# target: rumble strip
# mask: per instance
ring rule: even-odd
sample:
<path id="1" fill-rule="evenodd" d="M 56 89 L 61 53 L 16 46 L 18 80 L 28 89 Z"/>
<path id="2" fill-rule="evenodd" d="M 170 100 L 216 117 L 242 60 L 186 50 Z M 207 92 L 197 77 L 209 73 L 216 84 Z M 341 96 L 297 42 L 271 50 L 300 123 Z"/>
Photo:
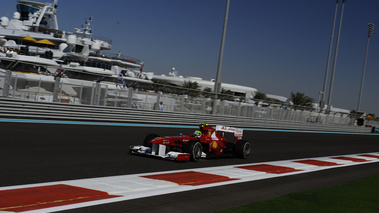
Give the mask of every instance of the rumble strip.
<path id="1" fill-rule="evenodd" d="M 77 208 L 146 197 L 152 196 L 218 186 L 264 179 L 283 176 L 292 175 L 341 167 L 358 165 L 362 164 L 379 162 L 379 153 L 364 153 L 362 154 L 323 157 L 258 163 L 193 169 L 150 173 L 128 175 L 65 181 L 4 187 L 0 187 L 0 212 L 51 212 Z"/>

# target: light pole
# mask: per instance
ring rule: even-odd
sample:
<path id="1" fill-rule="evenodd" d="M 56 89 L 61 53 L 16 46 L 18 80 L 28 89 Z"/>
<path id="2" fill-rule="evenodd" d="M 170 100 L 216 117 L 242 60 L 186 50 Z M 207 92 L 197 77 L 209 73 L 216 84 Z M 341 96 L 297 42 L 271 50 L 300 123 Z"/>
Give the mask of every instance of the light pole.
<path id="1" fill-rule="evenodd" d="M 332 72 L 330 85 L 329 90 L 327 107 L 326 113 L 330 113 L 331 109 L 331 102 L 333 86 L 335 73 L 336 63 L 337 59 L 339 42 L 341 29 L 343 16 L 344 7 L 344 3 L 349 0 L 343 0 L 342 3 L 341 13 L 340 16 L 339 27 L 337 36 L 335 52 L 334 56 L 333 67 Z"/>
<path id="2" fill-rule="evenodd" d="M 361 98 L 362 94 L 364 81 L 365 71 L 367 59 L 368 50 L 369 44 L 369 40 L 373 33 L 375 25 L 371 23 L 368 24 L 369 28 L 367 42 L 366 47 L 366 51 L 364 60 L 364 64 L 362 74 L 362 76 L 360 88 L 359 98 L 358 100 L 357 111 L 360 111 Z"/>
<path id="3" fill-rule="evenodd" d="M 333 44 L 333 40 L 335 28 L 336 19 L 337 15 L 338 7 L 338 0 L 336 0 L 336 5 L 335 10 L 333 23 L 331 35 L 329 49 L 328 55 L 326 68 L 324 80 L 323 89 L 324 90 L 320 91 L 321 95 L 322 95 L 321 102 L 320 101 L 318 102 L 320 107 L 320 110 L 321 112 L 324 107 L 325 103 L 325 96 L 326 92 L 327 80 L 329 72 L 330 61 L 332 48 Z"/>
<path id="4" fill-rule="evenodd" d="M 217 98 L 221 90 L 221 70 L 223 54 L 225 40 L 225 36 L 226 32 L 228 15 L 230 0 L 227 0 L 227 2 L 225 14 L 223 29 L 221 45 L 220 49 L 218 66 L 216 78 L 214 88 L 214 93 L 215 93 L 213 105 L 212 110 L 212 114 L 216 114 Z"/>

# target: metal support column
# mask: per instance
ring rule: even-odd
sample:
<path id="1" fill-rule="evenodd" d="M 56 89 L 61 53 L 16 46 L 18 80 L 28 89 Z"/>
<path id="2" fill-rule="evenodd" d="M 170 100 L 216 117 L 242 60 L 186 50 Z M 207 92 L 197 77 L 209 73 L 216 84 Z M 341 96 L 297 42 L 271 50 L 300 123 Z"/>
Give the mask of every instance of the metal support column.
<path id="1" fill-rule="evenodd" d="M 340 38 L 341 29 L 342 25 L 343 13 L 344 9 L 344 5 L 345 1 L 349 1 L 347 0 L 343 0 L 342 5 L 342 7 L 340 17 L 338 33 L 336 43 L 336 45 L 334 57 L 333 66 L 331 78 L 329 91 L 328 98 L 327 109 L 327 113 L 330 113 L 331 109 L 331 102 L 333 86 L 335 73 L 336 63 L 337 59 L 339 42 Z"/>
<path id="2" fill-rule="evenodd" d="M 221 88 L 221 70 L 223 54 L 225 39 L 227 24 L 228 15 L 230 0 L 227 0 L 227 2 L 225 14 L 223 29 L 221 45 L 220 50 L 218 66 L 215 84 L 214 91 L 215 94 L 214 99 L 212 110 L 212 114 L 216 114 L 217 99 L 219 94 L 220 94 Z"/>
<path id="3" fill-rule="evenodd" d="M 357 111 L 360 111 L 361 98 L 362 96 L 364 80 L 366 66 L 368 51 L 370 37 L 372 36 L 374 28 L 375 25 L 371 23 L 368 24 L 369 28 L 368 36 L 367 40 L 365 56 L 364 60 L 364 64 L 362 74 L 360 89 L 359 98 L 358 100 Z"/>
<path id="4" fill-rule="evenodd" d="M 329 74 L 329 70 L 331 54 L 333 44 L 333 40 L 335 28 L 336 19 L 337 15 L 338 7 L 338 0 L 336 0 L 336 5 L 335 10 L 333 23 L 331 35 L 328 55 L 326 68 L 324 80 L 323 89 L 319 94 L 321 94 L 321 102 L 319 101 L 318 103 L 320 111 L 322 111 L 325 105 L 325 98 L 327 83 L 327 79 Z"/>

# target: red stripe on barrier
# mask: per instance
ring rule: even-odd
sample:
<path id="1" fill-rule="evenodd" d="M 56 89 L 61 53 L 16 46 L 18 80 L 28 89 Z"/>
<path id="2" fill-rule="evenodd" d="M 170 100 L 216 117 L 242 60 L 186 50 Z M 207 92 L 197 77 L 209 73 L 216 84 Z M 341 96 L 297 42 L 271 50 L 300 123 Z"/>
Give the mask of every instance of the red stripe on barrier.
<path id="1" fill-rule="evenodd" d="M 257 171 L 269 173 L 278 174 L 287 173 L 292 172 L 301 171 L 303 170 L 297 170 L 293 168 L 289 167 L 278 166 L 266 164 L 257 164 L 259 165 L 242 166 L 234 167 L 244 169 Z"/>
<path id="2" fill-rule="evenodd" d="M 364 154 L 362 155 L 358 155 L 361 156 L 366 157 L 375 158 L 379 159 L 379 156 L 378 155 Z"/>
<path id="3" fill-rule="evenodd" d="M 311 160 L 304 160 L 292 161 L 294 162 L 306 164 L 318 166 L 333 166 L 340 165 L 340 164 L 332 162 L 318 160 L 314 160 L 310 159 Z"/>
<path id="4" fill-rule="evenodd" d="M 369 160 L 359 158 L 347 157 L 341 156 L 339 157 L 332 157 L 332 159 L 345 160 L 351 161 L 354 162 L 365 162 Z"/>
<path id="5" fill-rule="evenodd" d="M 55 185 L 36 187 L 25 188 L 6 190 L 0 191 L 0 211 L 5 211 L 18 212 L 27 211 L 60 206 L 79 203 L 98 200 L 112 198 L 121 196 L 110 195 L 105 192 L 72 186 L 61 184 Z"/>
<path id="6" fill-rule="evenodd" d="M 183 172 L 164 174 L 154 175 L 140 176 L 142 177 L 151 179 L 167 181 L 175 183 L 179 185 L 192 185 L 192 186 L 208 184 L 221 182 L 235 180 L 239 180 L 237 179 L 231 178 L 224 176 L 211 174 L 192 171 L 188 171 L 190 172 Z"/>

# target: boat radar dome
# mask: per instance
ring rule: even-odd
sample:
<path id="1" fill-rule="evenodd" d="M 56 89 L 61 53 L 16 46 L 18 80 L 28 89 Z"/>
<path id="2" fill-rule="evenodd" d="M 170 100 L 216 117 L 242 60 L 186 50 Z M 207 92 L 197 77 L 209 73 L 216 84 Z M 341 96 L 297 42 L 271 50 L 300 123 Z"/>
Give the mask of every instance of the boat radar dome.
<path id="1" fill-rule="evenodd" d="M 74 35 L 69 35 L 67 38 L 67 44 L 71 45 L 75 45 L 77 41 L 77 37 Z"/>
<path id="2" fill-rule="evenodd" d="M 6 17 L 1 17 L 0 19 L 0 23 L 2 27 L 7 27 L 9 24 L 9 19 Z"/>
<path id="3" fill-rule="evenodd" d="M 0 37 L 0 47 L 5 45 L 7 41 L 8 40 L 4 39 L 4 37 Z"/>
<path id="4" fill-rule="evenodd" d="M 68 44 L 64 43 L 62 43 L 59 45 L 59 49 L 62 53 L 66 47 L 67 49 Z"/>
<path id="5" fill-rule="evenodd" d="M 13 19 L 18 20 L 20 19 L 20 13 L 18 12 L 14 12 L 13 17 Z"/>
<path id="6" fill-rule="evenodd" d="M 92 44 L 91 47 L 92 50 L 96 51 L 100 50 L 101 46 L 101 45 L 100 41 L 95 40 Z"/>

